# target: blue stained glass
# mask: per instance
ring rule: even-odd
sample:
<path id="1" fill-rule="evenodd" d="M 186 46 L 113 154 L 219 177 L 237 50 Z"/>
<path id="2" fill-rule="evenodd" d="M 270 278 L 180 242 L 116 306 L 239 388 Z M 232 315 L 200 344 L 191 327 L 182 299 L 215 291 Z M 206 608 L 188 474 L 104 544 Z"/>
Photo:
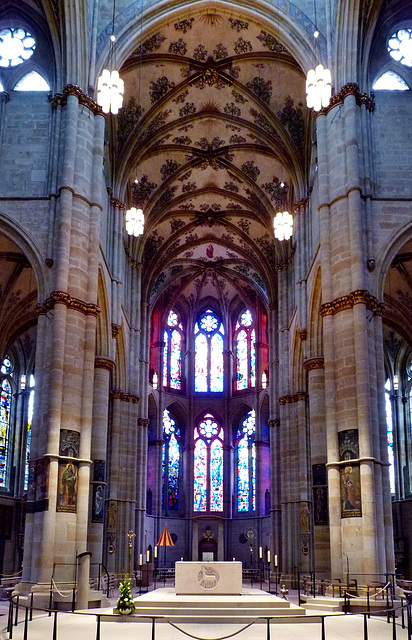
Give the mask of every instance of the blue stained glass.
<path id="1" fill-rule="evenodd" d="M 214 392 L 219 392 L 223 391 L 223 340 L 222 336 L 218 334 L 213 334 L 211 341 L 211 354 L 210 377 L 210 390 Z"/>
<path id="2" fill-rule="evenodd" d="M 167 327 L 170 328 L 165 330 L 163 338 L 164 342 L 163 353 L 163 387 L 169 386 L 172 389 L 181 390 L 182 386 L 182 352 L 183 344 L 182 325 L 177 314 L 174 310 L 170 310 L 167 320 Z"/>
<path id="3" fill-rule="evenodd" d="M 11 390 L 11 386 L 8 380 L 4 379 L 1 386 L 0 407 L 0 486 L 4 487 L 6 483 L 8 448 L 8 441 L 10 422 L 10 409 L 12 393 Z"/>
<path id="4" fill-rule="evenodd" d="M 211 439 L 219 433 L 220 429 L 216 422 L 211 414 L 206 414 L 204 420 L 200 423 L 198 431 L 200 436 L 203 436 L 210 443 Z"/>
<path id="5" fill-rule="evenodd" d="M 238 502 L 238 511 L 249 511 L 249 456 L 247 436 L 246 433 L 240 440 L 237 447 L 237 457 L 238 461 L 237 468 L 237 482 L 238 486 L 237 490 Z"/>
<path id="6" fill-rule="evenodd" d="M 210 511 L 223 511 L 223 447 L 222 443 L 218 438 L 212 441 L 210 448 Z"/>
<path id="7" fill-rule="evenodd" d="M 390 379 L 387 379 L 385 386 L 385 406 L 386 412 L 387 434 L 388 452 L 390 485 L 391 493 L 395 494 L 394 449 L 393 451 L 393 428 L 392 407 L 390 395 L 391 388 L 391 384 Z M 411 393 L 409 396 L 410 409 L 411 407 Z"/>
<path id="8" fill-rule="evenodd" d="M 251 333 L 251 352 L 250 359 L 251 375 L 250 373 L 251 379 L 251 386 L 254 387 L 256 386 L 256 350 L 255 345 L 256 339 L 255 334 L 255 330 L 253 329 Z"/>
<path id="9" fill-rule="evenodd" d="M 202 512 L 207 510 L 207 445 L 202 439 L 198 439 L 195 444 L 194 459 L 194 511 L 198 511 Z"/>
<path id="10" fill-rule="evenodd" d="M 238 511 L 247 511 L 256 509 L 256 458 L 255 435 L 255 411 L 251 409 L 248 413 L 237 433 L 238 440 L 236 448 L 237 460 L 237 503 Z"/>
<path id="11" fill-rule="evenodd" d="M 204 316 L 200 319 L 200 328 L 203 330 L 207 331 L 209 333 L 217 329 L 218 327 L 219 322 L 217 318 L 216 318 L 211 310 L 208 310 Z"/>
<path id="12" fill-rule="evenodd" d="M 171 388 L 181 390 L 181 364 L 182 342 L 182 337 L 179 331 L 173 330 L 171 336 L 170 371 L 170 384 Z"/>
<path id="13" fill-rule="evenodd" d="M 246 389 L 248 380 L 248 353 L 247 334 L 245 330 L 241 330 L 237 335 L 236 346 L 236 352 L 237 356 L 236 365 L 236 386 L 237 390 Z"/>
<path id="14" fill-rule="evenodd" d="M 253 318 L 251 313 L 250 310 L 247 310 L 241 315 L 240 320 L 240 324 L 244 327 L 250 327 L 253 323 Z"/>
<path id="15" fill-rule="evenodd" d="M 207 337 L 203 334 L 198 334 L 195 339 L 195 391 L 200 392 L 208 391 L 208 378 L 207 374 L 208 358 L 207 359 L 208 351 Z"/>
<path id="16" fill-rule="evenodd" d="M 180 431 L 168 410 L 164 410 L 163 415 L 163 432 L 162 455 L 162 502 L 163 508 L 166 508 L 166 499 L 168 509 L 177 510 L 179 505 L 179 483 L 180 461 L 180 447 L 179 443 L 180 437 Z"/>
<path id="17" fill-rule="evenodd" d="M 165 331 L 164 334 L 163 360 L 163 386 L 167 387 L 168 381 L 168 351 L 169 335 L 167 331 Z"/>
<path id="18" fill-rule="evenodd" d="M 26 453 L 25 478 L 24 479 L 24 490 L 28 490 L 29 470 L 29 465 L 31 442 L 31 434 L 32 432 L 31 427 L 33 415 L 34 395 L 34 390 L 33 388 L 35 383 L 34 376 L 30 374 L 30 387 L 32 388 L 29 395 L 28 406 L 28 421 L 27 430 Z"/>

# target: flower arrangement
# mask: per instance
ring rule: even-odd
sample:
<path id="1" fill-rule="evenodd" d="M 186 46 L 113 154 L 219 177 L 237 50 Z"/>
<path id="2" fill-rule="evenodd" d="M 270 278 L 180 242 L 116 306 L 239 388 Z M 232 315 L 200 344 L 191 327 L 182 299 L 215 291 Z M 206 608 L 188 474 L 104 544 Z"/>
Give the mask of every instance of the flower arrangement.
<path id="1" fill-rule="evenodd" d="M 131 580 L 124 575 L 119 584 L 119 595 L 116 607 L 119 613 L 126 614 L 131 613 L 135 611 L 135 606 L 133 597 L 131 593 L 131 588 L 130 586 Z"/>

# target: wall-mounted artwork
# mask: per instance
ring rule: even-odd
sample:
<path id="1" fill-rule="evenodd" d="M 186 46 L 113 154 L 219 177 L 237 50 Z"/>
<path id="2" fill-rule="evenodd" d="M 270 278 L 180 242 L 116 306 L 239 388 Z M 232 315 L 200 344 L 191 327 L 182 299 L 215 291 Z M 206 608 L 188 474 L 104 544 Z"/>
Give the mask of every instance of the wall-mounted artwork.
<path id="1" fill-rule="evenodd" d="M 359 453 L 358 430 L 356 429 L 350 429 L 339 432 L 338 436 L 339 440 L 339 457 L 340 461 L 356 459 L 359 458 Z"/>
<path id="2" fill-rule="evenodd" d="M 357 517 L 362 515 L 361 510 L 361 493 L 360 468 L 359 464 L 353 464 L 340 467 L 341 506 L 341 518 L 352 517 Z"/>
<path id="3" fill-rule="evenodd" d="M 328 497 L 327 486 L 316 486 L 313 488 L 314 518 L 314 525 L 328 525 Z"/>
<path id="4" fill-rule="evenodd" d="M 58 479 L 58 489 L 56 510 L 66 512 L 76 513 L 77 497 L 77 479 L 78 471 L 76 463 L 72 461 L 59 462 Z"/>

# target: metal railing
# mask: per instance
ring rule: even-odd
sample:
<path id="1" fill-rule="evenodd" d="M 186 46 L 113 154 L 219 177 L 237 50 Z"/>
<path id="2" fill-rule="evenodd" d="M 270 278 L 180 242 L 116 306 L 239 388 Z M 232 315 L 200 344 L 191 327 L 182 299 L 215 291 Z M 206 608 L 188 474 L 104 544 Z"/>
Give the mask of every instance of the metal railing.
<path id="1" fill-rule="evenodd" d="M 33 619 L 33 609 L 53 615 L 52 640 L 57 640 L 58 630 L 58 615 L 76 615 L 91 616 L 96 619 L 96 631 L 95 640 L 101 640 L 101 623 L 108 619 L 107 613 L 70 612 L 63 612 L 56 609 L 44 609 L 33 606 L 33 596 L 30 600 L 30 604 L 21 604 L 17 595 L 14 600 L 10 598 L 8 617 L 6 630 L 8 634 L 9 640 L 13 640 L 13 631 L 18 624 L 23 624 L 23 640 L 29 640 L 30 623 Z M 397 640 L 397 631 L 396 622 L 397 612 L 401 613 L 401 629 L 407 628 L 407 640 L 411 640 L 412 634 L 411 604 L 407 601 L 403 601 L 400 606 L 379 612 L 383 615 L 388 615 L 388 622 L 392 621 L 391 626 L 391 640 Z M 213 640 L 221 640 L 238 635 L 254 624 L 264 622 L 266 626 L 266 640 L 271 640 L 271 622 L 277 622 L 286 623 L 290 620 L 296 622 L 296 617 L 288 616 L 260 616 L 233 633 Z M 156 640 L 156 622 L 168 623 L 183 634 L 199 640 L 204 640 L 199 637 L 189 633 L 179 627 L 165 616 L 156 616 L 133 614 L 134 621 L 138 620 L 151 620 L 151 640 Z M 319 613 L 314 617 L 320 620 L 320 640 L 326 640 L 326 631 L 325 622 L 326 618 L 336 616 L 336 614 L 325 614 Z M 359 614 L 350 614 L 354 616 L 363 617 L 363 640 L 368 640 L 368 620 L 371 615 L 367 612 Z M 24 609 L 24 618 L 19 620 L 19 609 Z M 113 614 L 113 618 L 125 618 L 122 616 Z M 44 640 L 48 640 L 42 631 Z M 277 632 L 275 637 L 280 638 Z M 345 618 L 345 614 L 340 614 Z M 331 633 L 330 638 L 334 638 Z"/>

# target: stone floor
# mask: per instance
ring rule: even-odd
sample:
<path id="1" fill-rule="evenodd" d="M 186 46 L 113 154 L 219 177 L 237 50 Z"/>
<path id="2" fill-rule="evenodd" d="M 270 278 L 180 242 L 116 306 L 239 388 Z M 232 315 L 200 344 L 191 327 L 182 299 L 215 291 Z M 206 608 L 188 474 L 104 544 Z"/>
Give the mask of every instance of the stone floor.
<path id="1" fill-rule="evenodd" d="M 243 625 L 229 624 L 177 624 L 177 629 L 166 622 L 156 624 L 153 637 L 151 622 L 132 623 L 129 618 L 114 618 L 113 621 L 102 620 L 100 632 L 101 640 L 173 640 L 182 640 L 189 637 L 205 640 L 224 638 L 241 630 Z M 96 614 L 111 613 L 113 608 L 92 610 L 74 614 L 59 612 L 57 618 L 57 640 L 96 640 Z M 307 640 L 321 640 L 321 627 L 318 615 L 308 614 L 304 617 L 299 617 L 299 623 L 270 623 L 270 640 L 293 640 L 300 638 Z M 362 615 L 331 615 L 325 619 L 325 640 L 364 640 L 364 620 Z M 35 612 L 33 619 L 28 626 L 27 640 L 52 640 L 54 616 L 50 617 L 40 612 Z M 371 617 L 368 621 L 368 640 L 394 640 L 393 623 L 387 624 L 386 618 L 377 618 Z M 240 640 L 268 640 L 266 624 L 254 624 L 234 636 Z M 5 640 L 9 638 L 5 628 L 7 623 L 8 603 L 3 601 L 0 605 L 0 639 Z M 13 627 L 13 640 L 24 640 L 24 611 L 20 611 L 18 627 Z M 395 631 L 397 640 L 407 640 L 407 630 L 401 628 L 401 618 L 397 618 Z M 297 603 L 297 592 L 290 592 L 289 597 L 292 603 Z M 115 604 L 117 598 L 113 598 L 110 603 Z"/>

